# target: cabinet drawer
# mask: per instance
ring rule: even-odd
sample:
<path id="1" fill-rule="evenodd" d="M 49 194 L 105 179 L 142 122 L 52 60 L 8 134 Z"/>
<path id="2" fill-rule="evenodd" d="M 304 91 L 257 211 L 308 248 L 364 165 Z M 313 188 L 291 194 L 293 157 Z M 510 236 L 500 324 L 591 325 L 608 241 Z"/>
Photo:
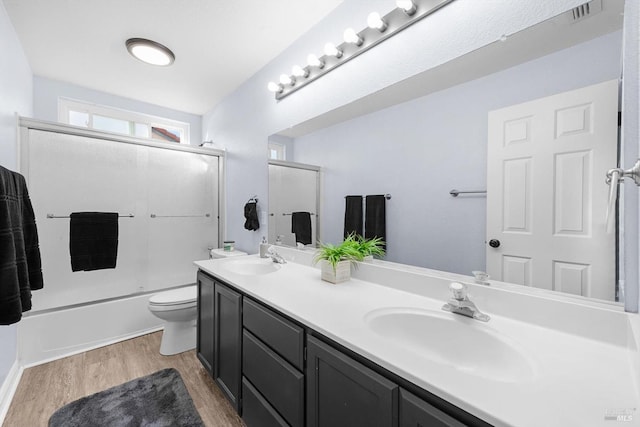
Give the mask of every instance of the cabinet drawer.
<path id="1" fill-rule="evenodd" d="M 279 413 L 293 427 L 304 425 L 304 375 L 249 332 L 246 329 L 243 333 L 243 374 L 260 393 Z"/>
<path id="2" fill-rule="evenodd" d="M 243 376 L 242 381 L 243 411 L 242 418 L 247 427 L 288 427 L 288 425 L 250 383 Z"/>
<path id="3" fill-rule="evenodd" d="M 426 402 L 403 389 L 400 389 L 400 420 L 399 427 L 418 427 L 422 426 L 445 427 L 464 427 L 465 425 Z"/>
<path id="4" fill-rule="evenodd" d="M 257 337 L 267 344 L 281 356 L 295 366 L 299 371 L 303 369 L 304 332 L 302 328 L 296 325 L 270 310 L 246 298 L 244 301 L 243 314 L 243 323 L 244 327 Z"/>

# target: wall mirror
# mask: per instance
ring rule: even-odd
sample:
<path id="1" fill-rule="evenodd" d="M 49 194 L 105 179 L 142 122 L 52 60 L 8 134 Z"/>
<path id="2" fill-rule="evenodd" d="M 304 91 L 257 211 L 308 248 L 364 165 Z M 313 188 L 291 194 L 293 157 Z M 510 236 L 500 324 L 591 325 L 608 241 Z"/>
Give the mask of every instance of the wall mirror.
<path id="1" fill-rule="evenodd" d="M 272 136 L 289 144 L 287 160 L 322 167 L 322 189 L 319 240 L 334 243 L 342 240 L 346 194 L 393 194 L 386 207 L 388 261 L 469 275 L 474 270 L 486 270 L 497 280 L 618 303 L 623 300 L 618 285 L 624 266 L 617 255 L 625 237 L 615 229 L 605 233 L 606 194 L 605 172 L 620 162 L 618 82 L 621 72 L 623 0 L 596 0 L 518 33 L 513 34 L 401 84 L 389 90 L 388 103 L 374 112 L 363 106 L 363 114 L 341 119 L 322 117 L 292 127 Z M 270 194 L 270 210 L 277 210 L 280 202 Z M 550 141 L 538 158 L 543 133 Z M 575 258 L 576 247 L 585 253 L 594 248 L 594 252 Z M 476 191 L 452 197 L 451 190 Z M 625 210 L 620 205 L 618 220 Z"/>

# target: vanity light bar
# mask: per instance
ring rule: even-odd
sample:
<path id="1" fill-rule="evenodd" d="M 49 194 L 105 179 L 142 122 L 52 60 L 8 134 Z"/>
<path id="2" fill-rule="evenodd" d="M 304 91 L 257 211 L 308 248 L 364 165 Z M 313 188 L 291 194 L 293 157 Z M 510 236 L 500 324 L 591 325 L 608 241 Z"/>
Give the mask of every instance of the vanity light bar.
<path id="1" fill-rule="evenodd" d="M 408 0 L 397 2 L 397 7 L 384 16 L 379 17 L 384 25 L 384 29 L 366 27 L 357 33 L 349 28 L 345 33 L 349 33 L 345 38 L 349 40 L 336 46 L 330 43 L 331 49 L 325 46 L 325 55 L 317 57 L 313 54 L 308 55 L 309 65 L 302 67 L 296 66 L 296 72 L 291 76 L 292 84 L 282 84 L 283 78 L 279 79 L 279 83 L 269 82 L 269 90 L 274 92 L 276 100 L 282 99 L 343 64 L 363 53 L 441 8 L 455 0 L 413 0 L 414 8 L 410 7 Z"/>

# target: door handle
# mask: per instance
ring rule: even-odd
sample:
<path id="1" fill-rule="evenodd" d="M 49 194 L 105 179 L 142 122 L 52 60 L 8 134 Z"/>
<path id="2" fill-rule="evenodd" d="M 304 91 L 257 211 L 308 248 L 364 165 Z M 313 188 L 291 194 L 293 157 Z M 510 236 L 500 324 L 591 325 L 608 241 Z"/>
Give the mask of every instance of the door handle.
<path id="1" fill-rule="evenodd" d="M 491 239 L 489 242 L 489 246 L 493 248 L 498 248 L 501 244 L 499 240 L 495 239 Z"/>

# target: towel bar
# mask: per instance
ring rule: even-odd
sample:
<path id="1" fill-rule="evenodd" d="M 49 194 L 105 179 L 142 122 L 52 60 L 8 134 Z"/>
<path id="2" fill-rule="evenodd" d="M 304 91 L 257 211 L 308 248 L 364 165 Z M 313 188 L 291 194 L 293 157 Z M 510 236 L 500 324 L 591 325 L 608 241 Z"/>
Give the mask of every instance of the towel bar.
<path id="1" fill-rule="evenodd" d="M 456 197 L 460 194 L 472 194 L 470 193 L 477 194 L 485 194 L 488 192 L 485 190 L 479 190 L 467 191 L 463 191 L 454 189 L 449 192 L 449 193 L 452 197 Z"/>
<path id="2" fill-rule="evenodd" d="M 207 217 L 207 218 L 211 216 L 211 214 L 207 213 L 203 215 L 164 215 L 150 214 L 151 219 L 152 218 L 178 218 L 197 217 Z"/>
<path id="3" fill-rule="evenodd" d="M 53 218 L 70 218 L 70 216 L 69 215 L 65 216 L 53 215 L 55 214 L 48 213 L 45 217 L 50 219 Z M 134 218 L 136 216 L 132 214 L 127 214 L 129 215 L 118 215 L 118 217 Z"/>
<path id="4" fill-rule="evenodd" d="M 282 213 L 282 216 L 292 216 L 292 213 Z M 309 214 L 313 216 L 317 214 L 314 213 L 311 213 Z"/>
<path id="5" fill-rule="evenodd" d="M 389 193 L 385 194 L 384 195 L 384 196 L 386 200 L 390 200 L 392 198 L 391 194 L 387 194 Z M 362 196 L 364 200 L 367 196 Z M 347 197 L 346 195 L 345 198 Z"/>

